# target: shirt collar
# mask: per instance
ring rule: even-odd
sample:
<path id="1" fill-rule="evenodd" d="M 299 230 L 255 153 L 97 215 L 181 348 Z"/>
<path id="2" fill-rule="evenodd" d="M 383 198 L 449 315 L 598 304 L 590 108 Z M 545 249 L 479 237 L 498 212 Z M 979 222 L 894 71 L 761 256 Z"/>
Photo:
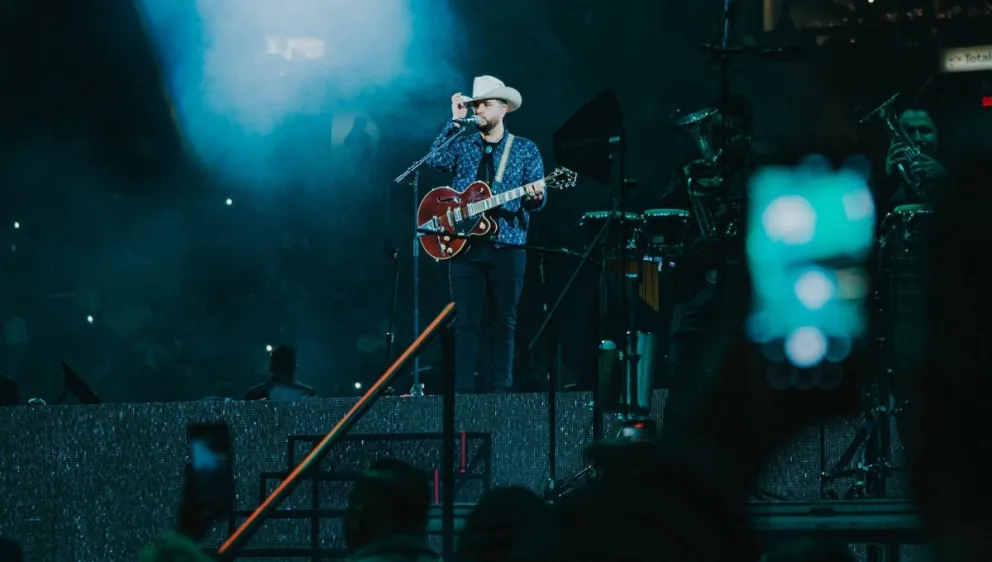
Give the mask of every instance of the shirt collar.
<path id="1" fill-rule="evenodd" d="M 484 141 L 481 134 L 475 134 L 470 137 L 472 143 L 480 148 L 484 145 Z M 502 137 L 495 145 L 498 148 L 500 148 L 506 140 L 510 134 L 508 130 L 504 128 L 504 134 Z"/>

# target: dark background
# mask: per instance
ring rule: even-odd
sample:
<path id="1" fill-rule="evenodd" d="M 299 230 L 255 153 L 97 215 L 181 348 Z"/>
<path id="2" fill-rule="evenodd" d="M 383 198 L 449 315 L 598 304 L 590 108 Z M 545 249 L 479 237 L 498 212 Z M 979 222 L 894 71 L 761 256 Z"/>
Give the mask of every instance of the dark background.
<path id="1" fill-rule="evenodd" d="M 0 367 L 18 380 L 25 396 L 54 397 L 61 389 L 58 361 L 67 360 L 107 400 L 173 400 L 220 394 L 239 395 L 265 371 L 265 346 L 292 342 L 300 351 L 300 378 L 326 394 L 355 394 L 354 382 L 370 383 L 385 365 L 383 343 L 392 286 L 392 263 L 379 249 L 386 244 L 399 246 L 402 276 L 397 315 L 399 347 L 413 338 L 411 266 L 413 191 L 390 181 L 426 151 L 448 115 L 450 94 L 470 91 L 473 76 L 491 73 L 522 92 L 525 106 L 507 120 L 513 133 L 536 141 L 553 169 L 551 136 L 582 104 L 609 86 L 621 101 L 628 137 L 628 176 L 639 181 L 630 205 L 638 210 L 656 208 L 674 168 L 692 146 L 670 123 L 672 113 L 707 107 L 720 93 L 720 71 L 699 45 L 718 42 L 723 2 L 630 1 L 619 11 L 614 3 L 588 0 L 510 0 L 492 5 L 464 0 L 409 3 L 416 18 L 406 66 L 385 78 L 359 63 L 317 70 L 275 57 L 251 59 L 252 80 L 234 85 L 237 92 L 305 92 L 306 108 L 285 104 L 283 118 L 251 134 L 240 160 L 216 149 L 204 159 L 203 131 L 224 131 L 232 118 L 194 121 L 187 102 L 210 97 L 174 80 L 181 59 L 162 42 L 176 32 L 149 24 L 149 15 L 168 9 L 193 15 L 204 3 L 4 1 L 0 21 L 0 189 L 0 318 L 22 318 L 29 340 Z M 941 2 L 955 18 L 924 22 L 908 3 L 857 3 L 859 12 L 835 2 L 739 1 L 733 44 L 799 48 L 785 61 L 742 56 L 729 70 L 732 88 L 755 104 L 757 146 L 769 160 L 787 162 L 813 150 L 838 155 L 861 150 L 880 163 L 886 139 L 857 128 L 854 109 L 863 102 L 874 105 L 897 91 L 936 110 L 948 154 L 989 148 L 992 108 L 981 109 L 982 96 L 992 96 L 992 79 L 984 73 L 936 76 L 940 46 L 981 44 L 987 18 Z M 580 216 L 610 206 L 609 188 L 585 178 L 568 193 L 553 193 L 547 209 L 534 219 L 531 243 L 581 250 Z M 591 319 L 596 273 L 590 270 L 573 287 L 554 326 L 565 347 L 567 378 L 575 378 L 594 335 Z M 520 313 L 517 379 L 522 389 L 539 390 L 545 349 L 532 358 L 522 350 L 541 321 L 542 292 L 533 255 Z M 421 324 L 441 309 L 447 296 L 446 268 L 421 257 Z M 362 167 L 341 139 L 356 115 L 368 116 L 376 130 L 372 158 Z M 321 36 L 323 19 L 314 17 L 299 31 L 282 21 L 272 34 Z M 575 262 L 557 258 L 551 269 L 552 294 L 557 294 Z M 419 193 L 448 181 L 443 175 L 424 171 Z M 190 36 L 208 36 L 205 23 L 184 26 Z M 392 23 L 385 21 L 369 28 L 388 37 Z M 663 314 L 651 320 L 663 336 L 668 326 Z M 233 58 L 230 66 L 246 65 L 247 57 Z M 987 4 L 971 2 L 976 14 Z"/>

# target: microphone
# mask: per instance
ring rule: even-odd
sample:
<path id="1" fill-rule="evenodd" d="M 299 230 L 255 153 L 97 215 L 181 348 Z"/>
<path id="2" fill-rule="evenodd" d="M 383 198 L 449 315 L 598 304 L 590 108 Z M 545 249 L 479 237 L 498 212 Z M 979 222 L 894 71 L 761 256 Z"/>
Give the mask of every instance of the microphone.
<path id="1" fill-rule="evenodd" d="M 450 120 L 454 123 L 462 125 L 473 125 L 480 126 L 483 124 L 483 120 L 480 116 L 474 115 L 473 116 L 462 118 L 453 118 Z"/>

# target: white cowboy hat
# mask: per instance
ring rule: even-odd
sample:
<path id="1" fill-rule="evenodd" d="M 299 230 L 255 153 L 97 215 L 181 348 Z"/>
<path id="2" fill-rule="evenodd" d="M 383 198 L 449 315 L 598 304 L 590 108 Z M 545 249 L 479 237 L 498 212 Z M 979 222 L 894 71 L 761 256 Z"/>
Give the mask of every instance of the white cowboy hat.
<path id="1" fill-rule="evenodd" d="M 506 103 L 508 107 L 508 113 L 517 110 L 522 104 L 522 97 L 519 91 L 513 88 L 508 87 L 500 80 L 492 76 L 485 75 L 474 78 L 472 97 L 464 99 L 464 103 L 493 99 L 500 100 Z"/>

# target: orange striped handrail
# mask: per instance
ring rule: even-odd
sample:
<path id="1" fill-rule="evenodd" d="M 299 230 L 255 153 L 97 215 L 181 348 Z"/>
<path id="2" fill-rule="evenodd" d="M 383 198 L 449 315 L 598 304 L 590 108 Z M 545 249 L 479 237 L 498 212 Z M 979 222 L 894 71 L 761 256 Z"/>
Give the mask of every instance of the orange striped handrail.
<path id="1" fill-rule="evenodd" d="M 455 303 L 448 304 L 431 323 L 370 388 L 285 479 L 248 517 L 240 526 L 218 549 L 217 555 L 229 557 L 238 549 L 246 544 L 264 521 L 296 487 L 304 474 L 329 452 L 330 448 L 353 427 L 362 416 L 367 412 L 396 376 L 439 332 L 454 315 Z"/>

